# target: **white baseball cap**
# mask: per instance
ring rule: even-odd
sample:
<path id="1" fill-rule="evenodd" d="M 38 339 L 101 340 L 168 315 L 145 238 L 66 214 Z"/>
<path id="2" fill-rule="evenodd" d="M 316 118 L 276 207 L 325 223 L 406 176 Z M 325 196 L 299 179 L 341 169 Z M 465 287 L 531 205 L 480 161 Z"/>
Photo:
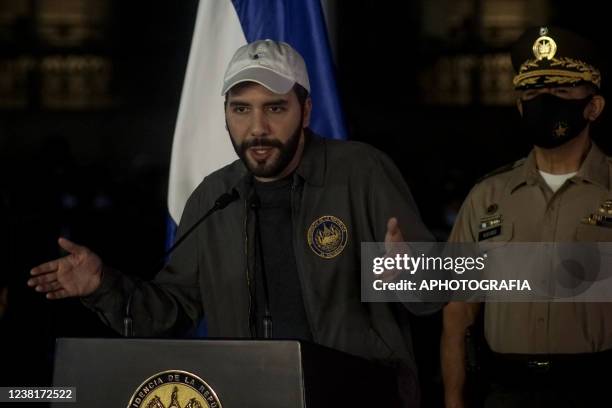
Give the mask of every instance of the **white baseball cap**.
<path id="1" fill-rule="evenodd" d="M 236 84 L 244 82 L 255 82 L 278 94 L 287 94 L 296 82 L 310 92 L 310 87 L 307 70 L 302 56 L 287 43 L 267 39 L 255 41 L 239 48 L 232 58 L 225 73 L 222 94 L 223 96 Z"/>

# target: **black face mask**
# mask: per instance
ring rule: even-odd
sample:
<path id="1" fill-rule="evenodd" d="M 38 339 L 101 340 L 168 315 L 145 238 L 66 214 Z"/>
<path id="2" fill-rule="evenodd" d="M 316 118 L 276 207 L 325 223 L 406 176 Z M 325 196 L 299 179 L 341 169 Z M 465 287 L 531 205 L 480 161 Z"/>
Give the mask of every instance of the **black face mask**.
<path id="1" fill-rule="evenodd" d="M 591 99 L 592 95 L 582 99 L 563 99 L 548 93 L 544 93 L 532 99 L 522 101 L 523 112 L 522 119 L 522 130 L 524 135 L 533 145 L 544 148 L 554 148 L 562 145 L 578 136 L 582 130 L 586 127 L 588 120 L 584 118 L 584 109 Z"/>

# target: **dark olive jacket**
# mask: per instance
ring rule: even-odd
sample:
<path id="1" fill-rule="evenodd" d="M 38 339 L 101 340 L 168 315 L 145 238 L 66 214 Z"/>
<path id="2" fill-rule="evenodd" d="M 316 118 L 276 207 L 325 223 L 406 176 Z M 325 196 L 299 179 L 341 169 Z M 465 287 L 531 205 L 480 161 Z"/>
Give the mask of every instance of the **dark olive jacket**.
<path id="1" fill-rule="evenodd" d="M 361 143 L 324 139 L 308 132 L 302 160 L 294 173 L 292 189 L 293 241 L 286 244 L 293 245 L 308 323 L 315 343 L 374 360 L 397 363 L 412 372 L 412 387 L 417 382 L 406 309 L 416 313 L 432 312 L 440 305 L 376 303 L 361 303 L 360 242 L 384 242 L 388 218 L 397 216 L 405 241 L 432 241 L 432 236 L 422 222 L 410 192 L 396 166 L 380 151 Z M 126 300 L 133 293 L 134 330 L 137 336 L 178 336 L 205 316 L 210 337 L 248 338 L 252 336 L 254 249 L 254 222 L 248 202 L 252 186 L 251 176 L 241 161 L 237 160 L 205 178 L 188 200 L 178 230 L 179 237 L 204 214 L 221 194 L 237 189 L 240 198 L 212 215 L 175 252 L 168 263 L 151 282 L 141 282 L 115 271 L 107 272 L 99 289 L 83 301 L 115 329 L 121 331 Z M 333 215 L 336 235 L 329 239 L 342 239 L 328 249 L 322 222 Z"/>

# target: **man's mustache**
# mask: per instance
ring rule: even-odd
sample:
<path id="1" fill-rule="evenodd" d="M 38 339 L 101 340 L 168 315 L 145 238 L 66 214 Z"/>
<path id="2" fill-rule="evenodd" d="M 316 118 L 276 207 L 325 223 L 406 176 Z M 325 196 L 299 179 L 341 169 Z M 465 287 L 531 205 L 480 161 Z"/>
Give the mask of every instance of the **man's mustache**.
<path id="1" fill-rule="evenodd" d="M 284 147 L 283 143 L 275 139 L 265 138 L 256 138 L 252 139 L 246 140 L 241 144 L 241 149 L 243 152 L 252 147 L 275 147 L 281 149 Z"/>

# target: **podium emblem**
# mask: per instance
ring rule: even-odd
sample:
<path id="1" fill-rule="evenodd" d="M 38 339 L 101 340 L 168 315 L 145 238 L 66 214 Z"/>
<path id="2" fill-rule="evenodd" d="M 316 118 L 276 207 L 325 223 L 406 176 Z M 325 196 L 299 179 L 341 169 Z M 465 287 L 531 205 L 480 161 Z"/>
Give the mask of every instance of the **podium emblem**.
<path id="1" fill-rule="evenodd" d="M 177 370 L 170 370 L 158 373 L 145 380 L 132 395 L 127 408 L 223 408 L 215 392 L 204 380 L 193 374 L 185 371 Z"/>

